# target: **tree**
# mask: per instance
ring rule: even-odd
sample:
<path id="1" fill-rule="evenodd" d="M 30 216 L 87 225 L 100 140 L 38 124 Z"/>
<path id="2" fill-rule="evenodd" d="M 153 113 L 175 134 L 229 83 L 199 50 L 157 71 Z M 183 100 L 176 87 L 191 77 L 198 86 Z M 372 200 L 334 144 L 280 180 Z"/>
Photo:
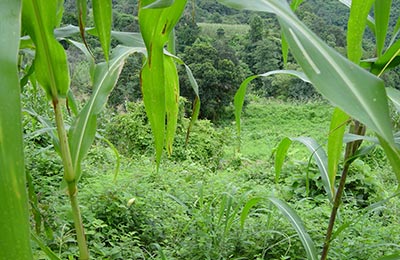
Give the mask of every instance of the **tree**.
<path id="1" fill-rule="evenodd" d="M 199 92 L 202 103 L 200 110 L 200 117 L 213 120 L 217 120 L 223 117 L 225 109 L 230 105 L 237 87 L 244 78 L 244 71 L 241 67 L 234 51 L 226 43 L 218 42 L 213 46 L 208 42 L 203 40 L 197 39 L 192 46 L 187 46 L 183 54 L 183 59 L 190 67 L 199 85 Z M 188 77 L 183 73 L 180 74 L 181 88 L 181 94 L 189 99 L 193 99 L 193 92 L 190 87 Z"/>

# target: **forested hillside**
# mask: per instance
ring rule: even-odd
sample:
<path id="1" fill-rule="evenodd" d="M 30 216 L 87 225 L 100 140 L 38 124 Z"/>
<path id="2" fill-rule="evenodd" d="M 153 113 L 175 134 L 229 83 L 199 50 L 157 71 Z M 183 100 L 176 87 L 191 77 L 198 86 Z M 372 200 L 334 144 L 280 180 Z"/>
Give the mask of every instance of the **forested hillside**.
<path id="1" fill-rule="evenodd" d="M 264 13 L 253 13 L 246 11 L 238 11 L 227 7 L 215 1 L 207 0 L 192 0 L 188 5 L 176 29 L 177 43 L 177 55 L 183 59 L 190 67 L 199 84 L 202 103 L 200 117 L 215 120 L 232 115 L 230 107 L 234 95 L 241 81 L 248 76 L 284 68 L 281 52 L 280 30 L 276 18 L 272 15 Z M 332 47 L 345 55 L 346 37 L 345 33 L 349 11 L 348 7 L 335 0 L 308 0 L 303 2 L 297 11 L 298 16 L 305 24 Z M 283 75 L 279 75 L 271 78 L 255 80 L 252 86 L 252 91 L 262 96 L 279 98 L 283 100 L 308 100 L 320 97 L 311 86 L 298 79 Z M 130 57 L 119 80 L 118 86 L 110 98 L 110 104 L 115 107 L 121 106 L 125 101 L 141 99 L 138 74 L 141 66 L 140 57 Z M 136 0 L 115 0 L 113 4 L 113 28 L 118 31 L 138 32 Z M 181 89 L 181 94 L 191 100 L 195 98 L 183 67 L 180 73 Z M 74 6 L 75 1 L 70 0 L 65 3 L 66 14 L 64 18 L 64 24 L 77 24 Z M 374 57 L 374 44 L 369 30 L 366 35 L 364 43 L 364 57 L 369 58 Z M 80 85 L 79 89 L 86 85 L 85 79 L 81 74 L 85 64 L 77 64 L 73 84 Z M 398 87 L 400 80 L 397 71 L 383 75 L 389 86 Z M 286 68 L 293 69 L 300 69 L 290 57 Z M 400 9 L 400 1 L 396 0 L 393 4 L 395 10 Z M 392 29 L 395 22 L 393 18 L 391 22 Z"/>

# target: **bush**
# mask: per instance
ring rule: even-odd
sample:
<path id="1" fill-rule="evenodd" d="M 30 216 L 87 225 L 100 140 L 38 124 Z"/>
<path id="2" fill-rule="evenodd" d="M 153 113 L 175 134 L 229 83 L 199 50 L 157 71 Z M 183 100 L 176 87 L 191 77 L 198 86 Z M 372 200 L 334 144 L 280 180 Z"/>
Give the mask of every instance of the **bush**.
<path id="1" fill-rule="evenodd" d="M 189 140 L 186 146 L 186 134 L 189 124 L 189 119 L 184 117 L 184 107 L 186 102 L 183 98 L 180 107 L 181 113 L 179 116 L 176 134 L 173 149 L 173 153 L 170 157 L 171 160 L 177 161 L 190 160 L 202 163 L 203 165 L 207 165 L 214 169 L 218 166 L 220 160 L 224 150 L 220 149 L 228 138 L 225 133 L 222 133 L 216 129 L 210 121 L 206 120 L 198 120 L 191 129 Z M 148 156 L 154 154 L 153 139 L 151 132 L 151 128 L 146 115 L 143 102 L 136 102 L 132 103 L 127 103 L 127 112 L 119 114 L 110 120 L 106 127 L 106 135 L 122 154 L 128 157 L 132 157 L 146 155 Z"/>

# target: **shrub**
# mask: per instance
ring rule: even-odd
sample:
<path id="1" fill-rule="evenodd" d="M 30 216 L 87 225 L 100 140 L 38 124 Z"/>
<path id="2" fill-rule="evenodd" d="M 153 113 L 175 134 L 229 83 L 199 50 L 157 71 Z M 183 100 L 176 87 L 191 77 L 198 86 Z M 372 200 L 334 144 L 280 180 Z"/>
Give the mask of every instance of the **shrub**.
<path id="1" fill-rule="evenodd" d="M 188 145 L 186 142 L 186 134 L 189 124 L 189 119 L 184 117 L 184 108 L 186 101 L 182 98 L 181 107 L 181 113 L 179 117 L 173 150 L 173 154 L 169 158 L 175 161 L 192 160 L 209 166 L 214 169 L 218 166 L 219 162 L 222 157 L 223 153 L 222 147 L 224 143 L 224 140 L 230 137 L 214 128 L 213 124 L 207 120 L 198 120 L 191 129 Z M 127 112 L 119 114 L 110 120 L 109 124 L 106 125 L 106 134 L 109 139 L 117 148 L 121 153 L 128 157 L 134 157 L 140 155 L 152 155 L 154 151 L 150 125 L 146 116 L 144 106 L 142 102 L 136 102 L 132 103 L 127 103 Z"/>

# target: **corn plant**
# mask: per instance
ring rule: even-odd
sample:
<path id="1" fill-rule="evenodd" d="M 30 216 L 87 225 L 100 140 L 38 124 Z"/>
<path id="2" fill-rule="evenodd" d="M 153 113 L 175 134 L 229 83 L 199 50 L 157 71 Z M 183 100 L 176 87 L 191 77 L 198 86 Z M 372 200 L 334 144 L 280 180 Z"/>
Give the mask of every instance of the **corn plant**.
<path id="1" fill-rule="evenodd" d="M 77 241 L 79 248 L 79 259 L 89 259 L 89 253 L 78 201 L 78 183 L 82 173 L 81 165 L 96 136 L 97 117 L 107 102 L 107 98 L 115 85 L 127 57 L 134 53 L 142 53 L 145 59 L 141 74 L 141 84 L 144 101 L 155 139 L 157 165 L 159 164 L 164 145 L 171 154 L 177 119 L 179 90 L 177 71 L 175 63 L 184 64 L 181 60 L 170 53 L 165 53 L 164 48 L 167 43 L 171 53 L 173 44 L 172 32 L 184 9 L 187 1 L 156 1 L 148 0 L 139 2 L 139 21 L 141 33 L 112 32 L 112 1 L 92 0 L 92 6 L 95 28 L 86 28 L 87 0 L 76 0 L 79 25 L 59 28 L 63 14 L 63 1 L 28 0 L 18 1 L 0 0 L 1 13 L 4 20 L 0 29 L 3 34 L 0 53 L 2 84 L 0 91 L 0 172 L 2 181 L 0 185 L 1 202 L 0 215 L 0 229 L 3 235 L 0 241 L 0 259 L 33 259 L 31 251 L 27 197 L 25 188 L 24 161 L 22 138 L 20 88 L 18 65 L 18 53 L 27 50 L 34 53 L 33 61 L 28 73 L 22 75 L 21 85 L 41 85 L 54 111 L 54 126 L 46 124 L 44 132 L 48 132 L 53 140 L 55 150 L 61 155 L 64 171 L 63 178 L 71 206 Z M 92 94 L 79 112 L 70 89 L 70 78 L 66 53 L 59 40 L 65 40 L 85 53 L 91 65 Z M 104 61 L 100 63 L 94 59 L 86 40 L 87 33 L 97 36 L 103 51 Z M 32 238 L 48 255 L 51 259 L 57 259 L 56 255 L 42 243 L 36 234 L 32 233 Z M 67 126 L 65 115 L 70 106 L 72 111 L 71 125 Z M 80 33 L 82 43 L 71 40 L 67 37 Z M 111 37 L 122 43 L 112 50 Z M 186 67 L 197 94 L 197 86 L 189 68 Z M 193 119 L 197 117 L 199 104 L 197 100 Z M 47 120 L 38 120 L 47 124 Z M 30 114 L 36 116 L 33 110 Z"/>
<path id="2" fill-rule="evenodd" d="M 400 182 L 400 148 L 399 143 L 393 132 L 389 110 L 389 99 L 398 109 L 399 99 L 399 91 L 393 88 L 386 87 L 380 77 L 386 71 L 398 65 L 397 59 L 400 53 L 400 40 L 396 39 L 399 32 L 400 22 L 399 16 L 390 43 L 386 41 L 392 0 L 377 1 L 367 0 L 339 1 L 351 7 L 347 35 L 347 58 L 343 57 L 325 43 L 306 27 L 295 15 L 293 11 L 304 1 L 294 0 L 289 5 L 286 1 L 272 0 L 252 0 L 248 1 L 226 0 L 219 1 L 234 8 L 274 13 L 277 17 L 282 29 L 282 50 L 284 60 L 286 62 L 289 49 L 305 73 L 289 71 L 275 71 L 250 77 L 243 82 L 235 96 L 236 116 L 238 130 L 240 134 L 240 116 L 247 86 L 255 77 L 268 76 L 278 73 L 285 73 L 295 75 L 310 83 L 328 100 L 336 107 L 331 122 L 327 153 L 311 138 L 285 138 L 278 147 L 276 158 L 276 177 L 278 178 L 286 152 L 292 141 L 300 141 L 311 150 L 319 168 L 325 189 L 332 204 L 332 211 L 320 259 L 327 259 L 335 221 L 343 192 L 347 174 L 350 166 L 359 152 L 359 148 L 363 139 L 369 139 L 364 136 L 367 127 L 377 135 L 376 142 L 382 146 L 397 178 Z M 314 249 L 314 243 L 308 235 L 296 213 L 287 206 L 283 201 L 272 199 L 272 201 L 290 221 L 298 233 L 306 251 L 308 259 L 317 259 L 318 255 Z M 376 57 L 365 61 L 361 61 L 362 53 L 362 39 L 367 25 L 375 32 L 376 42 Z M 346 128 L 349 121 L 351 125 L 349 131 L 353 138 L 347 142 L 344 152 L 343 167 L 339 184 L 335 184 L 335 179 L 338 174 L 338 167 L 342 159 L 342 149 Z M 370 17 L 369 13 L 374 5 L 375 18 Z"/>

